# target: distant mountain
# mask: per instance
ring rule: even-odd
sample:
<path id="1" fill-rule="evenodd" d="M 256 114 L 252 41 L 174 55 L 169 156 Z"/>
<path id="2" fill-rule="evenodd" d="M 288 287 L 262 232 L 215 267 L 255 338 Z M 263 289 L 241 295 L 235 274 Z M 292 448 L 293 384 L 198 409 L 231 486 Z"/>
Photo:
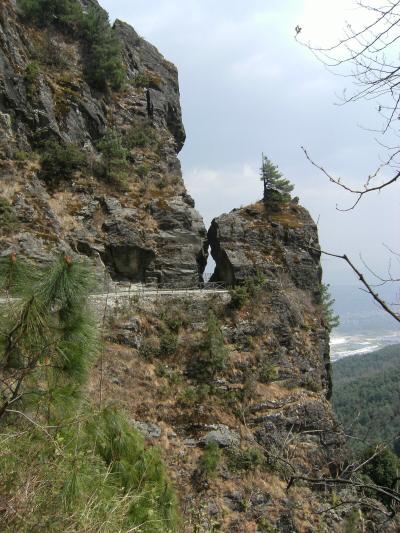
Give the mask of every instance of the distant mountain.
<path id="1" fill-rule="evenodd" d="M 400 434 L 400 345 L 389 346 L 368 354 L 350 356 L 333 363 L 333 392 L 332 403 L 338 418 L 347 432 L 363 441 L 354 440 L 351 445 L 356 449 L 361 449 L 368 443 L 373 443 L 379 441 L 393 441 L 395 451 L 400 455 L 400 439 L 394 444 L 394 438 Z"/>

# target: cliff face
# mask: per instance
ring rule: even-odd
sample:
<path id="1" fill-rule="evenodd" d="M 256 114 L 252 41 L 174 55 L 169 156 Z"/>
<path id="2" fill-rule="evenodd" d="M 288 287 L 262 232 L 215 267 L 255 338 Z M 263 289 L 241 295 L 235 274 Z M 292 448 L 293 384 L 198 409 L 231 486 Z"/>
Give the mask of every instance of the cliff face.
<path id="1" fill-rule="evenodd" d="M 270 209 L 261 202 L 221 216 L 213 221 L 208 236 L 216 267 L 214 278 L 236 285 L 230 294 L 178 296 L 138 299 L 125 305 L 121 300 L 122 314 L 110 318 L 108 347 L 104 362 L 104 394 L 110 398 L 119 398 L 150 442 L 162 444 L 180 496 L 186 521 L 181 531 L 280 532 L 342 531 L 343 519 L 333 513 L 317 514 L 321 510 L 330 506 L 322 493 L 303 485 L 286 490 L 292 473 L 313 477 L 329 476 L 334 469 L 343 442 L 329 402 L 331 387 L 328 328 L 324 322 L 320 299 L 320 278 L 319 247 L 316 227 L 305 209 L 293 203 Z M 212 442 L 217 448 L 213 464 L 207 447 Z M 93 394 L 100 378 L 99 369 L 93 380 Z"/>
<path id="2" fill-rule="evenodd" d="M 240 209 L 236 209 L 213 220 L 208 235 L 212 256 L 216 262 L 217 267 L 214 276 L 214 280 L 232 284 L 241 282 L 251 274 L 263 273 L 270 279 L 276 279 L 284 272 L 296 286 L 311 293 L 315 301 L 319 300 L 322 271 L 319 262 L 320 257 L 317 227 L 307 211 L 296 203 L 284 204 L 280 207 L 259 203 Z"/>
<path id="3" fill-rule="evenodd" d="M 208 237 L 212 256 L 217 264 L 213 277 L 214 281 L 223 281 L 229 285 L 241 283 L 248 277 L 256 274 L 265 276 L 268 280 L 271 288 L 272 301 L 277 312 L 281 339 L 288 339 L 287 354 L 284 364 L 305 373 L 309 377 L 311 371 L 319 375 L 327 397 L 331 397 L 331 377 L 329 347 L 329 333 L 323 319 L 320 307 L 321 281 L 322 275 L 317 227 L 307 211 L 296 203 L 283 204 L 279 207 L 260 202 L 253 205 L 233 211 L 214 219 L 208 232 Z M 296 337 L 288 327 L 306 315 L 308 311 L 299 308 L 295 302 L 307 302 L 317 310 L 314 314 L 311 350 L 305 349 L 304 339 L 298 338 L 298 343 L 296 348 Z M 279 304 L 283 290 L 290 290 L 295 297 L 292 310 Z M 309 341 L 311 334 L 307 330 L 306 336 Z M 290 303 L 290 298 L 285 299 Z"/>
<path id="4" fill-rule="evenodd" d="M 86 80 L 87 51 L 79 34 L 63 31 L 57 23 L 38 28 L 19 17 L 14 0 L 2 0 L 0 10 L 0 255 L 14 251 L 44 262 L 56 251 L 101 259 L 114 279 L 190 286 L 199 282 L 206 263 L 208 245 L 217 264 L 213 279 L 233 286 L 232 292 L 160 295 L 132 293 L 108 308 L 105 324 L 106 347 L 103 359 L 91 372 L 89 387 L 91 400 L 103 402 L 118 402 L 150 443 L 161 445 L 183 509 L 182 532 L 320 532 L 344 531 L 345 512 L 328 511 L 335 496 L 305 485 L 287 486 L 292 475 L 331 476 L 342 441 L 329 402 L 331 387 L 328 329 L 323 317 L 320 296 L 321 269 L 317 229 L 307 211 L 294 202 L 274 207 L 258 203 L 215 218 L 207 235 L 204 224 L 184 186 L 177 156 L 185 140 L 176 68 L 129 26 L 117 20 L 113 30 L 120 42 L 127 79 L 121 90 L 95 90 Z M 54 143 L 84 155 L 85 165 L 64 161 L 68 169 L 59 167 L 59 174 L 48 180 L 49 165 L 54 157 Z M 107 163 L 104 143 L 109 139 L 119 155 Z M 93 0 L 80 0 L 85 9 L 98 3 Z"/>
<path id="5" fill-rule="evenodd" d="M 85 78 L 85 48 L 80 37 L 60 30 L 57 25 L 38 28 L 23 21 L 18 15 L 15 2 L 7 0 L 0 4 L 0 171 L 2 203 L 7 213 L 8 225 L 2 219 L 1 240 L 2 253 L 13 249 L 40 260 L 46 259 L 51 251 L 59 249 L 91 256 L 99 254 L 114 279 L 181 283 L 185 285 L 196 283 L 206 260 L 204 251 L 205 229 L 202 221 L 185 189 L 177 156 L 185 139 L 179 99 L 178 75 L 175 67 L 163 58 L 156 48 L 140 38 L 132 28 L 117 20 L 113 29 L 120 42 L 127 79 L 120 91 L 101 92 L 90 87 Z M 78 147 L 87 159 L 85 171 L 76 171 L 71 178 L 49 186 L 41 179 L 40 160 L 44 144 L 50 140 Z M 101 159 L 98 142 L 110 132 L 130 141 L 122 184 L 96 178 L 96 167 Z"/>

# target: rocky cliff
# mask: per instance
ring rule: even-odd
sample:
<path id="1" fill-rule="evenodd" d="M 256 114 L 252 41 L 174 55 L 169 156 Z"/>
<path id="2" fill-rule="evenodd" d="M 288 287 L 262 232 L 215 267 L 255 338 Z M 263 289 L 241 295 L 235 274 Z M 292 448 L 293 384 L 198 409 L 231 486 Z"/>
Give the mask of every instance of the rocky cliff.
<path id="1" fill-rule="evenodd" d="M 120 90 L 99 90 L 89 85 L 85 75 L 86 50 L 82 37 L 64 29 L 56 22 L 40 28 L 20 16 L 15 1 L 7 0 L 0 3 L 0 107 L 1 251 L 6 253 L 11 249 L 41 260 L 57 249 L 93 256 L 99 254 L 114 279 L 128 279 L 134 281 L 171 282 L 189 285 L 197 282 L 205 262 L 204 242 L 206 234 L 203 222 L 183 184 L 178 154 L 185 139 L 181 113 L 177 70 L 151 45 L 144 40 L 127 24 L 116 20 L 113 30 L 120 43 L 126 79 Z M 43 180 L 43 160 L 50 141 L 57 146 L 74 147 L 84 154 L 86 162 L 69 174 L 68 179 Z M 124 146 L 122 170 L 118 160 L 105 180 L 101 163 L 104 159 L 98 144 L 106 135 L 116 137 Z"/>
<path id="2" fill-rule="evenodd" d="M 60 250 L 74 256 L 84 255 L 103 265 L 114 280 L 190 286 L 198 283 L 204 270 L 209 246 L 217 267 L 212 279 L 225 282 L 231 289 L 219 294 L 207 293 L 158 295 L 131 293 L 117 301 L 100 298 L 102 309 L 107 301 L 104 323 L 105 351 L 89 378 L 89 402 L 120 405 L 151 445 L 159 444 L 181 501 L 181 532 L 345 532 L 354 506 L 344 504 L 334 509 L 338 496 L 328 485 L 297 482 L 292 476 L 316 478 L 333 475 L 339 463 L 342 438 L 328 401 L 331 393 L 329 333 L 320 299 L 321 268 L 317 229 L 306 210 L 293 201 L 273 206 L 261 202 L 215 218 L 208 233 L 183 183 L 178 155 L 185 139 L 179 99 L 178 75 L 175 67 L 125 23 L 116 21 L 112 29 L 106 28 L 111 48 L 116 37 L 125 74 L 123 84 L 94 84 L 87 71 L 91 58 L 86 34 L 57 13 L 38 25 L 21 15 L 14 0 L 2 0 L 0 10 L 0 255 L 16 252 L 43 263 Z M 94 7 L 101 10 L 95 0 L 79 0 L 84 14 Z M 351 501 L 358 496 L 350 487 L 342 499 Z M 368 531 L 385 531 L 377 520 Z"/>
<path id="3" fill-rule="evenodd" d="M 295 201 L 276 206 L 261 201 L 250 206 L 238 209 L 214 219 L 208 232 L 208 238 L 212 256 L 217 265 L 212 280 L 225 282 L 228 286 L 243 283 L 249 276 L 262 275 L 276 291 L 275 307 L 278 312 L 278 320 L 281 331 L 280 339 L 287 338 L 292 345 L 287 352 L 294 350 L 295 336 L 285 329 L 284 324 L 293 324 L 294 316 L 301 317 L 308 313 L 302 311 L 295 305 L 294 315 L 279 304 L 280 298 L 279 294 L 284 288 L 300 295 L 299 301 L 309 301 L 310 305 L 318 307 L 321 302 L 321 289 L 322 273 L 317 228 L 309 213 Z M 321 312 L 315 314 L 316 329 L 313 333 L 313 356 L 304 349 L 304 344 L 300 340 L 299 349 L 292 359 L 291 367 L 306 373 L 309 380 L 310 372 L 318 372 L 328 399 L 331 394 L 331 378 L 329 348 L 329 333 Z"/>
<path id="4" fill-rule="evenodd" d="M 322 494 L 303 486 L 286 491 L 292 473 L 314 476 L 328 475 L 338 458 L 342 439 L 327 398 L 331 391 L 328 329 L 324 322 L 320 299 L 320 277 L 319 248 L 316 227 L 306 210 L 292 202 L 271 210 L 261 202 L 219 217 L 213 221 L 208 236 L 216 267 L 214 278 L 235 285 L 229 296 L 182 297 L 132 302 L 125 306 L 119 318 L 113 314 L 110 323 L 110 341 L 105 361 L 106 393 L 110 398 L 119 397 L 149 441 L 163 445 L 187 518 L 183 531 L 280 531 L 284 532 L 339 531 L 342 518 L 331 513 L 320 515 L 326 504 Z M 212 448 L 216 456 L 210 458 Z"/>

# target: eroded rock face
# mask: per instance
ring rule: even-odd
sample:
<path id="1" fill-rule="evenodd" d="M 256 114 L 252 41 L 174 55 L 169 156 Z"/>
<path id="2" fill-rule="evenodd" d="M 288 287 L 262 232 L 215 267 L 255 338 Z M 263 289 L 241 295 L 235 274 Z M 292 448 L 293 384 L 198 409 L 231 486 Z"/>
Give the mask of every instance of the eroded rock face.
<path id="1" fill-rule="evenodd" d="M 276 362 L 282 366 L 282 376 L 286 371 L 288 376 L 297 374 L 296 382 L 305 385 L 307 380 L 321 383 L 329 399 L 332 390 L 329 338 L 329 333 L 322 317 L 320 307 L 320 289 L 322 272 L 320 262 L 320 251 L 317 228 L 309 213 L 295 202 L 271 206 L 260 202 L 244 208 L 236 209 L 213 220 L 208 235 L 212 256 L 217 264 L 212 280 L 224 282 L 228 285 L 236 285 L 241 283 L 247 278 L 261 273 L 265 278 L 271 303 L 271 313 L 270 322 L 275 338 L 279 340 L 276 353 Z M 314 314 L 310 310 L 314 305 L 316 309 L 313 331 L 309 330 L 306 343 L 295 331 L 304 328 L 304 316 Z M 242 335 L 243 343 L 248 336 L 258 335 L 257 324 L 247 323 L 236 329 L 233 340 L 238 341 L 237 335 Z"/>
<path id="2" fill-rule="evenodd" d="M 317 227 L 307 211 L 296 203 L 284 204 L 279 208 L 271 209 L 262 202 L 240 209 L 236 209 L 213 220 L 208 235 L 212 256 L 216 263 L 214 281 L 222 281 L 230 285 L 242 282 L 245 278 L 258 272 L 264 274 L 270 280 L 276 279 L 284 273 L 288 274 L 295 285 L 299 288 L 312 293 L 315 300 L 319 300 L 322 270 L 319 262 L 320 256 Z"/>
<path id="3" fill-rule="evenodd" d="M 13 230 L 1 231 L 0 254 L 12 249 L 23 254 L 49 257 L 60 250 L 101 258 L 113 279 L 162 283 L 170 282 L 186 286 L 198 283 L 206 261 L 206 232 L 203 222 L 185 188 L 177 155 L 186 139 L 181 114 L 177 69 L 150 44 L 140 37 L 129 25 L 117 20 L 113 28 L 120 41 L 127 80 L 121 91 L 101 92 L 90 87 L 85 78 L 85 48 L 79 37 L 68 34 L 56 25 L 38 29 L 21 20 L 14 1 L 6 0 L 0 3 L 0 165 L 1 195 L 11 205 L 17 220 Z M 43 151 L 43 143 L 51 139 L 74 144 L 86 154 L 88 165 L 84 172 L 76 172 L 72 178 L 50 186 L 40 175 L 40 155 Z M 97 145 L 106 132 L 112 131 L 123 138 L 129 135 L 134 138 L 130 146 L 123 187 L 97 176 L 95 170 L 102 158 Z M 34 84 L 29 86 L 27 73 L 34 64 L 36 70 Z M 99 6 L 95 0 L 81 0 L 82 7 Z M 30 234 L 31 245 L 26 245 L 25 234 Z"/>

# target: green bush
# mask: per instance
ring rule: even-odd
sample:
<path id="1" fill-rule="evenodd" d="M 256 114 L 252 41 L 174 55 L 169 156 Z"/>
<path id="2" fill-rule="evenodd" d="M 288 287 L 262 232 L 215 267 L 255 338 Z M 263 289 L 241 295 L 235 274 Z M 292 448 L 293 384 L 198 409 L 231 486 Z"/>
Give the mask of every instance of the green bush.
<path id="1" fill-rule="evenodd" d="M 235 309 L 239 309 L 243 307 L 246 302 L 248 301 L 249 295 L 247 289 L 244 285 L 238 285 L 230 290 L 230 294 L 231 298 L 230 302 L 230 306 Z"/>
<path id="2" fill-rule="evenodd" d="M 109 83 L 114 90 L 120 89 L 125 79 L 125 70 L 122 61 L 121 50 L 121 46 L 113 30 L 110 25 L 108 14 L 101 9 L 92 6 L 81 19 L 80 24 L 82 36 L 88 47 L 87 62 L 87 75 L 89 83 L 99 89 L 104 90 Z"/>
<path id="3" fill-rule="evenodd" d="M 53 22 L 62 22 L 64 18 L 72 13 L 76 4 L 76 0 L 18 0 L 18 4 L 21 10 L 23 17 L 29 21 L 42 26 L 50 24 Z"/>
<path id="4" fill-rule="evenodd" d="M 161 77 L 155 72 L 150 70 L 146 70 L 143 72 L 138 73 L 132 81 L 132 85 L 138 88 L 148 88 L 159 89 L 162 82 Z"/>
<path id="5" fill-rule="evenodd" d="M 35 44 L 34 57 L 41 65 L 46 65 L 56 69 L 62 70 L 68 68 L 69 61 L 73 60 L 67 50 L 57 45 L 52 36 L 51 32 L 44 30 L 42 39 Z"/>
<path id="6" fill-rule="evenodd" d="M 178 336 L 171 332 L 166 332 L 161 335 L 160 340 L 160 349 L 159 351 L 161 356 L 167 357 L 173 355 L 176 351 L 178 347 Z"/>
<path id="7" fill-rule="evenodd" d="M 16 215 L 11 205 L 6 198 L 0 197 L 0 233 L 6 232 L 15 231 L 18 225 L 18 220 Z"/>
<path id="8" fill-rule="evenodd" d="M 217 319 L 213 311 L 209 311 L 207 322 L 207 331 L 204 339 L 199 348 L 198 353 L 196 353 L 190 362 L 188 370 L 189 375 L 198 381 L 207 383 L 215 378 L 217 373 L 225 369 L 228 352 L 224 341 L 224 337 Z"/>
<path id="9" fill-rule="evenodd" d="M 221 460 L 222 454 L 220 449 L 218 445 L 214 442 L 209 442 L 206 446 L 202 455 L 199 460 L 199 469 L 202 474 L 209 477 L 214 476 L 217 470 L 219 464 Z"/>
<path id="10" fill-rule="evenodd" d="M 344 527 L 344 533 L 361 533 L 365 528 L 363 524 L 364 521 L 362 511 L 359 509 L 352 509 L 346 517 Z"/>
<path id="11" fill-rule="evenodd" d="M 105 90 L 109 84 L 112 89 L 118 90 L 123 84 L 125 77 L 125 70 L 123 64 L 120 44 L 110 24 L 108 14 L 98 6 L 92 6 L 85 12 L 77 0 L 19 0 L 18 4 L 25 19 L 40 26 L 47 26 L 53 24 L 58 24 L 60 28 L 72 33 L 78 33 L 86 46 L 86 75 L 90 84 L 97 89 Z"/>
<path id="12" fill-rule="evenodd" d="M 329 284 L 322 283 L 320 286 L 320 293 L 322 313 L 323 318 L 327 327 L 329 331 L 339 326 L 340 322 L 340 318 L 334 311 L 334 307 L 335 299 L 331 297 L 329 290 Z"/>
<path id="13" fill-rule="evenodd" d="M 243 450 L 230 450 L 227 452 L 229 457 L 228 461 L 228 465 L 231 470 L 238 471 L 251 471 L 255 469 L 259 466 L 263 464 L 264 460 L 264 456 L 262 452 L 257 448 L 250 448 Z"/>
<path id="14" fill-rule="evenodd" d="M 175 369 L 163 363 L 161 363 L 156 366 L 155 370 L 155 374 L 159 377 L 167 378 L 169 382 L 169 384 L 174 385 L 176 385 L 182 383 L 183 379 L 181 374 Z"/>
<path id="15" fill-rule="evenodd" d="M 171 331 L 175 333 L 179 333 L 180 330 L 183 325 L 183 320 L 179 317 L 167 317 L 165 320 L 167 326 Z"/>
<path id="16" fill-rule="evenodd" d="M 149 87 L 150 83 L 150 79 L 148 75 L 144 72 L 137 74 L 133 81 L 133 85 L 138 88 L 145 88 Z"/>
<path id="17" fill-rule="evenodd" d="M 191 407 L 205 402 L 209 398 L 212 393 L 212 390 L 210 386 L 206 384 L 202 384 L 197 386 L 190 386 L 184 389 L 180 397 L 180 401 L 183 406 Z"/>
<path id="18" fill-rule="evenodd" d="M 143 340 L 141 344 L 138 352 L 140 357 L 146 360 L 150 361 L 154 358 L 159 356 L 160 352 L 160 348 L 156 338 L 152 337 L 148 337 Z"/>
<path id="19" fill-rule="evenodd" d="M 136 166 L 135 170 L 138 176 L 142 179 L 148 176 L 149 173 L 151 169 L 150 165 L 147 163 L 142 163 L 137 166 Z"/>
<path id="20" fill-rule="evenodd" d="M 126 134 L 124 141 L 126 147 L 130 149 L 135 148 L 154 148 L 157 143 L 157 136 L 155 128 L 147 121 L 140 121 L 138 120 L 132 125 Z"/>
<path id="21" fill-rule="evenodd" d="M 124 182 L 126 178 L 126 174 L 128 167 L 128 150 L 123 146 L 122 137 L 115 130 L 109 130 L 97 143 L 97 149 L 101 152 L 103 160 L 103 165 L 98 174 L 108 181 L 120 184 Z"/>
<path id="22" fill-rule="evenodd" d="M 87 160 L 85 154 L 75 144 L 63 144 L 52 139 L 43 145 L 41 157 L 41 171 L 40 175 L 47 183 L 56 184 L 63 180 L 70 180 L 76 171 L 83 170 L 87 165 Z"/>
<path id="23" fill-rule="evenodd" d="M 35 61 L 28 64 L 25 69 L 24 78 L 27 96 L 31 100 L 37 95 L 38 91 L 38 82 L 40 74 L 40 65 Z"/>
<path id="24" fill-rule="evenodd" d="M 278 371 L 277 366 L 269 362 L 265 362 L 262 366 L 260 370 L 259 377 L 260 382 L 267 384 L 276 379 L 277 379 L 278 375 Z"/>
<path id="25" fill-rule="evenodd" d="M 230 291 L 231 300 L 230 305 L 233 309 L 240 309 L 247 303 L 258 296 L 262 289 L 266 283 L 266 279 L 264 275 L 260 273 L 256 273 L 255 275 L 247 277 L 244 281 L 243 284 L 233 287 Z"/>
<path id="26" fill-rule="evenodd" d="M 20 162 L 24 162 L 28 160 L 30 156 L 31 155 L 27 152 L 22 150 L 16 150 L 13 155 L 14 160 Z"/>
<path id="27" fill-rule="evenodd" d="M 398 470 L 400 467 L 400 462 L 397 456 L 392 450 L 385 448 L 371 460 L 367 460 L 375 454 L 376 448 L 374 447 L 369 447 L 363 454 L 361 458 L 361 462 L 368 461 L 362 469 L 363 474 L 369 477 L 373 483 L 381 487 L 386 487 L 390 489 L 395 488 L 396 481 L 398 480 Z M 371 495 L 376 497 L 376 493 Z"/>

